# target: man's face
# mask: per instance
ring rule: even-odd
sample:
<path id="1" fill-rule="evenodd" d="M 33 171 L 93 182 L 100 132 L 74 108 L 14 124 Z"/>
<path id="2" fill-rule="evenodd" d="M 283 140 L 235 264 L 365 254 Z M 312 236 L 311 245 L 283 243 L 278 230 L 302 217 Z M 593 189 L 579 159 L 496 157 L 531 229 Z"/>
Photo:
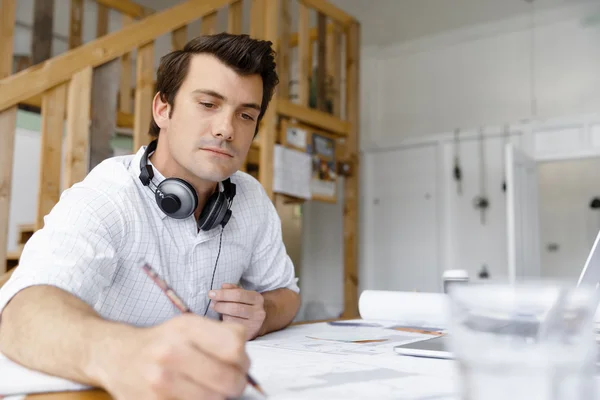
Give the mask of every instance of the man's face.
<path id="1" fill-rule="evenodd" d="M 261 105 L 263 91 L 261 75 L 241 76 L 210 54 L 199 54 L 191 57 L 188 72 L 174 100 L 174 108 L 170 118 L 171 107 L 155 98 L 154 117 L 161 130 L 160 138 L 167 141 L 170 157 L 183 169 L 182 173 L 193 178 L 214 182 L 222 181 L 238 170 L 245 160 L 254 136 Z"/>

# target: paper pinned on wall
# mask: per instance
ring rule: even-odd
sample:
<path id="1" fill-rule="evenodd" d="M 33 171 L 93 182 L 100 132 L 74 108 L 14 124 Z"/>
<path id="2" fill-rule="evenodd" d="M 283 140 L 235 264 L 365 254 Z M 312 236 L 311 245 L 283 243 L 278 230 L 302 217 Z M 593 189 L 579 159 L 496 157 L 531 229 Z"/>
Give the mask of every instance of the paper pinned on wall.
<path id="1" fill-rule="evenodd" d="M 274 152 L 274 172 L 273 191 L 300 198 L 311 199 L 311 159 L 310 155 L 301 151 L 286 148 L 280 145 L 275 145 Z"/>

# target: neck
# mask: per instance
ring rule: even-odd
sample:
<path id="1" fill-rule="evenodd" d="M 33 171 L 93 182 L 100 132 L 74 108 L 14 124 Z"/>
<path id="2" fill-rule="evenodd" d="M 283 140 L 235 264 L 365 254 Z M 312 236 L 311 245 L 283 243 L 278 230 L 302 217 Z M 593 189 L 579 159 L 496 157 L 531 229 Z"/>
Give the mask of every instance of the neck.
<path id="1" fill-rule="evenodd" d="M 197 220 L 201 211 L 209 198 L 217 189 L 217 183 L 199 178 L 195 176 L 169 156 L 168 149 L 164 148 L 165 144 L 159 141 L 156 150 L 149 158 L 153 165 L 165 178 L 176 177 L 187 181 L 196 191 L 198 198 L 198 206 L 194 213 Z"/>

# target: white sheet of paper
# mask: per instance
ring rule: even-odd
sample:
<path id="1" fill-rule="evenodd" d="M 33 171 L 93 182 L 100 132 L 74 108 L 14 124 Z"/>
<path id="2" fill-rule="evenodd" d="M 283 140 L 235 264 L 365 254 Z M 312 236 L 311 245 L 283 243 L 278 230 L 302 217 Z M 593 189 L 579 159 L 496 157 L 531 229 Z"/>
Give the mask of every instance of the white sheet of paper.
<path id="1" fill-rule="evenodd" d="M 298 150 L 290 149 L 284 147 L 280 145 L 275 145 L 274 152 L 273 190 L 276 192 L 286 194 L 300 198 L 311 199 L 311 159 L 309 154 Z"/>
<path id="2" fill-rule="evenodd" d="M 81 384 L 35 371 L 29 369 L 17 364 L 0 354 L 0 395 L 17 395 L 21 394 L 80 390 L 87 389 L 90 387 Z"/>

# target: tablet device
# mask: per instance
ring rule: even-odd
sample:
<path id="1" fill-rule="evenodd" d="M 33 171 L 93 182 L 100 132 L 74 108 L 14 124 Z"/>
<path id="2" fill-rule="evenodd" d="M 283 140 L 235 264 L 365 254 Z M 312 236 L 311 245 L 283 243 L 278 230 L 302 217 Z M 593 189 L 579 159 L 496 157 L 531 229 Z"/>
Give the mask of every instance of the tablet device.
<path id="1" fill-rule="evenodd" d="M 406 356 L 447 359 L 454 359 L 448 348 L 446 335 L 438 336 L 421 341 L 398 345 L 394 347 L 394 351 L 399 354 Z"/>

